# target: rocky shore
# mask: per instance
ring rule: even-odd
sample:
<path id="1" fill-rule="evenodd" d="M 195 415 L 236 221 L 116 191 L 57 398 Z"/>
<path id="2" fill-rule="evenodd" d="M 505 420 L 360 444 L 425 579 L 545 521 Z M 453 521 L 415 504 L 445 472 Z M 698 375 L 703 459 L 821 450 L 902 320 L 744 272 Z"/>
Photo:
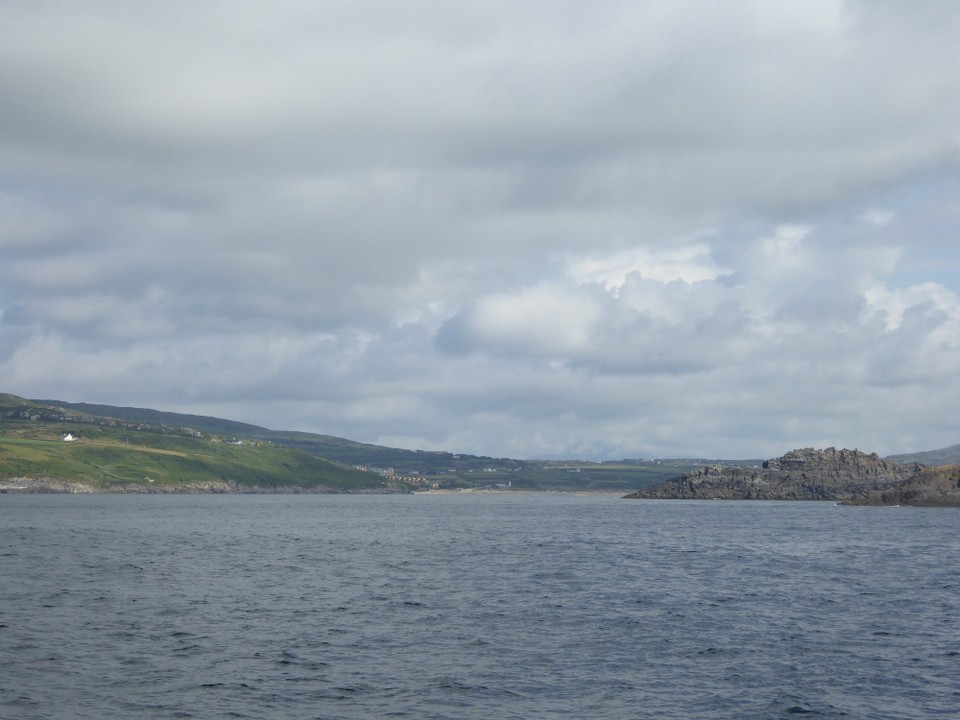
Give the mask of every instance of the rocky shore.
<path id="1" fill-rule="evenodd" d="M 960 507 L 960 464 L 928 468 L 922 468 L 902 483 L 885 491 L 873 494 L 865 498 L 854 499 L 842 502 L 848 505 L 896 505 L 922 507 Z"/>
<path id="2" fill-rule="evenodd" d="M 23 478 L 0 479 L 0 493 L 18 493 L 22 494 L 57 493 L 83 494 L 97 492 L 96 488 L 82 483 L 59 480 L 47 477 L 35 478 Z"/>
<path id="3" fill-rule="evenodd" d="M 321 485 L 309 487 L 244 485 L 231 481 L 193 482 L 174 484 L 163 484 L 131 483 L 97 487 L 88 484 L 47 477 L 38 478 L 13 478 L 0 480 L 0 494 L 85 494 L 96 493 L 119 494 L 325 494 L 344 493 L 344 490 Z M 354 493 L 373 493 L 377 494 L 395 492 L 389 488 L 371 490 L 358 490 Z"/>
<path id="4" fill-rule="evenodd" d="M 855 450 L 828 448 L 824 450 L 805 448 L 791 451 L 781 457 L 765 461 L 762 466 L 753 468 L 708 466 L 625 496 L 632 499 L 721 499 L 792 500 L 850 500 L 866 498 L 894 487 L 908 479 L 920 469 L 917 465 L 902 465 L 880 458 L 876 453 L 868 454 Z"/>

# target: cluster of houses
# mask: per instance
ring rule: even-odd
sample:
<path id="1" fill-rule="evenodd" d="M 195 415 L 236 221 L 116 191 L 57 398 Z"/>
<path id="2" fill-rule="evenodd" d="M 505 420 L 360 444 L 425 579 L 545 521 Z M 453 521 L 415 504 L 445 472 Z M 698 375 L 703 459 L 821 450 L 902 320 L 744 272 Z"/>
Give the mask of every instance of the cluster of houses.
<path id="1" fill-rule="evenodd" d="M 421 475 L 403 475 L 396 472 L 394 468 L 390 467 L 383 468 L 375 466 L 363 465 L 354 465 L 354 468 L 358 470 L 375 473 L 387 478 L 401 482 L 405 484 L 420 487 L 429 487 L 432 489 L 438 489 L 441 487 L 439 482 L 432 482 L 427 478 Z"/>

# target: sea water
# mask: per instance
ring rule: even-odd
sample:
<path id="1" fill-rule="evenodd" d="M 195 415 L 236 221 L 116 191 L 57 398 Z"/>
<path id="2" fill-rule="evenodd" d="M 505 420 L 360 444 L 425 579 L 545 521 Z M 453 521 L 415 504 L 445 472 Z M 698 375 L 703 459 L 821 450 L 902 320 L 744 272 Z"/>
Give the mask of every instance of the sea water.
<path id="1" fill-rule="evenodd" d="M 827 718 L 911 720 L 960 717 L 960 514 L 957 510 L 840 507 L 831 503 L 628 501 L 609 495 L 469 494 L 392 496 L 218 496 L 0 495 L 0 719 L 52 718 L 389 718 L 444 719 L 535 718 Z"/>

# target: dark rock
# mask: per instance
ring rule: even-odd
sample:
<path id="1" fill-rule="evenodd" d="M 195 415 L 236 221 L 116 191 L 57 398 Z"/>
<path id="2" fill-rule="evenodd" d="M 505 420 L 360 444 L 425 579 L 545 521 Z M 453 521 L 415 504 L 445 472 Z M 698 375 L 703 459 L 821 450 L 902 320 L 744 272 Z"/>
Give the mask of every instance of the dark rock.
<path id="1" fill-rule="evenodd" d="M 867 497 L 896 486 L 917 470 L 917 466 L 906 466 L 882 459 L 876 453 L 868 454 L 855 450 L 828 448 L 824 450 L 806 448 L 791 451 L 781 457 L 767 460 L 758 468 L 708 466 L 625 496 L 634 499 L 747 499 L 770 500 L 843 500 Z"/>
<path id="2" fill-rule="evenodd" d="M 941 467 L 921 468 L 903 482 L 890 489 L 872 494 L 865 498 L 858 498 L 845 501 L 844 504 L 859 505 L 896 505 L 930 507 L 960 507 L 960 465 L 950 465 Z"/>

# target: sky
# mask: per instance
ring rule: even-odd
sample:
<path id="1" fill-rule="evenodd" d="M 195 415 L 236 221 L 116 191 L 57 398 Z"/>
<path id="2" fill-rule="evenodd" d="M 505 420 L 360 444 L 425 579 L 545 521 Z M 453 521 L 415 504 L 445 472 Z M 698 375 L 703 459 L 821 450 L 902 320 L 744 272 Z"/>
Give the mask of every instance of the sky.
<path id="1" fill-rule="evenodd" d="M 0 393 L 203 414 L 399 447 L 521 458 L 766 458 L 800 447 L 845 447 L 886 454 L 935 449 L 960 442 L 960 6 L 955 2 L 802 0 L 449 2 L 437 0 L 101 1 L 0 0 Z"/>

